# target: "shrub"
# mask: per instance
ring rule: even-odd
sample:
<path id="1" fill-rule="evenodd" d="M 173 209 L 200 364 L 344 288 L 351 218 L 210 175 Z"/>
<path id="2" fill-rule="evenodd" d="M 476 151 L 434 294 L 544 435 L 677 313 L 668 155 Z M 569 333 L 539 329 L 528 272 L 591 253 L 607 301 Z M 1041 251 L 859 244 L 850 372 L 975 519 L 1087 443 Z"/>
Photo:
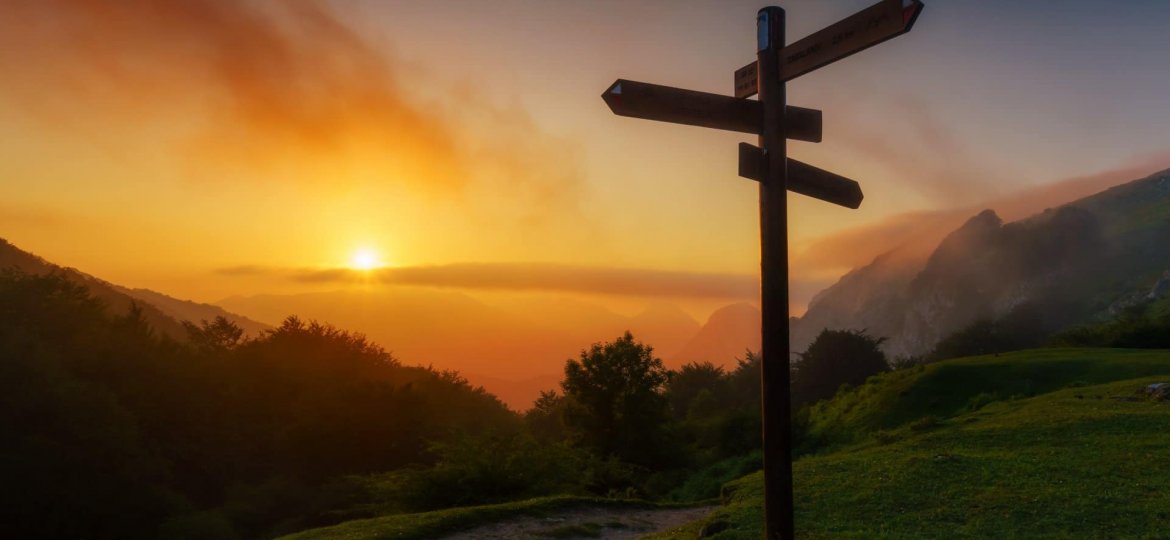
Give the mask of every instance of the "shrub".
<path id="1" fill-rule="evenodd" d="M 973 412 L 978 410 L 992 402 L 1000 400 L 999 394 L 984 392 L 979 394 L 975 395 L 970 398 L 966 407 L 966 410 Z"/>
<path id="2" fill-rule="evenodd" d="M 437 457 L 436 464 L 427 468 L 412 468 L 384 475 L 374 488 L 383 505 L 402 511 L 422 511 L 449 507 L 496 503 L 551 494 L 580 492 L 587 488 L 588 481 L 596 478 L 599 466 L 582 453 L 558 444 L 543 444 L 524 433 L 493 433 L 488 435 L 459 437 L 449 442 L 432 444 L 431 450 Z M 613 487 L 613 482 L 605 481 L 597 489 L 607 490 Z M 607 471 L 599 475 L 608 479 L 611 472 Z M 628 483 L 619 483 L 622 489 Z"/>

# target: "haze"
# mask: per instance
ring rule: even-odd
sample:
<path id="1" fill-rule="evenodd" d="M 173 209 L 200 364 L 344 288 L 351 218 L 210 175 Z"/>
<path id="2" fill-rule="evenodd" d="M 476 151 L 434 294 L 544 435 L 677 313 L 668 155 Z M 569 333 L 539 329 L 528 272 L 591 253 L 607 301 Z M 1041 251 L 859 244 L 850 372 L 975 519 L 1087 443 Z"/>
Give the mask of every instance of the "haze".
<path id="1" fill-rule="evenodd" d="M 736 144 L 749 136 L 614 117 L 597 96 L 617 77 L 730 94 L 732 71 L 752 58 L 756 4 L 747 2 L 216 2 L 195 0 L 149 3 L 63 0 L 8 2 L 0 19 L 0 225 L 0 236 L 45 258 L 123 285 L 149 288 L 172 296 L 251 309 L 243 313 L 272 323 L 291 313 L 327 318 L 367 333 L 408 362 L 487 373 L 544 374 L 516 355 L 535 355 L 552 370 L 587 343 L 612 338 L 631 317 L 656 312 L 692 331 L 718 308 L 757 300 L 758 247 L 756 185 L 735 175 Z M 790 103 L 825 111 L 824 143 L 791 143 L 793 157 L 859 180 L 867 196 L 861 210 L 851 211 L 792 195 L 793 313 L 800 314 L 812 295 L 884 251 L 912 242 L 930 245 L 973 213 L 989 206 L 1010 220 L 1170 166 L 1169 127 L 1155 111 L 1170 111 L 1170 71 L 1164 69 L 1165 2 L 1127 2 L 1124 9 L 1103 9 L 1100 2 L 933 1 L 925 8 L 931 22 L 909 35 L 799 79 L 788 87 Z M 450 332 L 428 332 L 444 318 L 388 317 L 385 305 L 359 315 L 344 304 L 311 300 L 326 292 L 362 302 L 446 298 L 454 310 L 482 305 L 544 322 L 527 334 L 485 341 L 440 354 Z M 860 1 L 787 2 L 790 41 L 870 4 Z M 657 339 L 661 351 L 677 352 L 687 338 L 678 330 Z M 477 362 L 458 362 L 478 347 L 486 351 Z"/>

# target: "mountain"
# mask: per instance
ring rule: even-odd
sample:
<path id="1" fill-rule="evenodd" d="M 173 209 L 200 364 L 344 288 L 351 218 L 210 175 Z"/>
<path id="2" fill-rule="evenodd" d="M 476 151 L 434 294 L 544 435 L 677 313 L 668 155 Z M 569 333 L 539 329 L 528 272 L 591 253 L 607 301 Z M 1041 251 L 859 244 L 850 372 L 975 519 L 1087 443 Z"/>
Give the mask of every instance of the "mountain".
<path id="1" fill-rule="evenodd" d="M 14 269 L 23 273 L 36 275 L 58 273 L 73 282 L 86 287 L 92 296 L 103 301 L 112 314 L 129 314 L 132 305 L 137 306 L 146 322 L 158 332 L 178 340 L 186 340 L 187 333 L 180 321 L 188 320 L 197 323 L 203 320 L 211 320 L 218 316 L 223 316 L 243 328 L 248 335 L 256 336 L 268 326 L 210 305 L 180 300 L 147 289 L 131 289 L 114 284 L 72 268 L 61 267 L 31 253 L 22 250 L 0 238 L 0 269 Z"/>
<path id="2" fill-rule="evenodd" d="M 653 345 L 657 354 L 661 355 L 668 366 L 675 367 L 683 363 L 677 361 L 675 352 L 681 350 L 701 329 L 700 324 L 676 305 L 662 302 L 657 302 L 648 306 L 642 311 L 628 319 L 626 326 L 642 341 Z"/>
<path id="3" fill-rule="evenodd" d="M 884 346 L 891 357 L 927 354 L 940 339 L 981 319 L 998 319 L 1013 313 L 1027 312 L 1039 331 L 1047 332 L 1104 317 L 1121 306 L 1146 296 L 1170 263 L 1170 171 L 1166 171 L 1006 224 L 993 210 L 985 210 L 948 235 L 926 259 L 891 251 L 843 277 L 838 283 L 815 297 L 805 315 L 792 323 L 793 351 L 802 351 L 823 328 L 866 329 L 870 334 L 888 338 Z"/>
<path id="4" fill-rule="evenodd" d="M 148 289 L 136 288 L 132 289 L 110 284 L 113 289 L 123 294 L 153 305 L 169 316 L 180 321 L 190 321 L 198 324 L 202 321 L 211 321 L 218 317 L 224 317 L 243 329 L 245 337 L 255 337 L 274 327 L 230 312 L 218 306 L 209 304 L 177 299 Z"/>
<path id="5" fill-rule="evenodd" d="M 178 321 L 154 305 L 132 297 L 118 290 L 117 286 L 72 268 L 61 267 L 20 249 L 5 240 L 0 239 L 0 269 L 14 269 L 26 274 L 39 275 L 51 273 L 57 273 L 78 284 L 87 287 L 93 297 L 102 301 L 112 314 L 128 314 L 132 306 L 136 306 L 141 310 L 141 315 L 154 330 L 175 339 L 186 339 L 186 331 Z"/>
<path id="6" fill-rule="evenodd" d="M 737 303 L 720 308 L 711 314 L 706 322 L 700 329 L 672 358 L 678 364 L 693 362 L 708 362 L 724 366 L 734 366 L 734 360 L 745 356 L 747 350 L 759 351 L 761 344 L 760 310 L 749 303 Z"/>

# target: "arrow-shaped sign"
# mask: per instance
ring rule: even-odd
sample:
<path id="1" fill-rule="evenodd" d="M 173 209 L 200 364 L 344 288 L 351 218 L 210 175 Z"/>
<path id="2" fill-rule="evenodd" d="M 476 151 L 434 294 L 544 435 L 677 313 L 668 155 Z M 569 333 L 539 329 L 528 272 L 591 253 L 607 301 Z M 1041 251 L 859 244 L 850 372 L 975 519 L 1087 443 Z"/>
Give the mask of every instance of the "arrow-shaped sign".
<path id="1" fill-rule="evenodd" d="M 781 51 L 781 79 L 787 81 L 910 31 L 923 7 L 919 0 L 882 0 L 882 1 L 785 47 Z M 736 70 L 734 84 L 736 97 L 748 97 L 758 92 L 756 61 Z"/>
<path id="2" fill-rule="evenodd" d="M 763 120 L 763 107 L 760 102 L 721 95 L 641 82 L 619 79 L 602 94 L 602 99 L 616 115 L 755 134 L 762 134 Z M 785 125 L 789 139 L 820 143 L 822 131 L 822 115 L 820 110 L 789 106 L 785 110 Z"/>
<path id="3" fill-rule="evenodd" d="M 788 190 L 852 209 L 858 208 L 862 202 L 863 196 L 860 186 L 856 181 L 801 162 L 788 157 L 787 164 Z M 762 149 L 747 143 L 739 143 L 739 175 L 759 182 L 763 179 L 766 160 Z"/>

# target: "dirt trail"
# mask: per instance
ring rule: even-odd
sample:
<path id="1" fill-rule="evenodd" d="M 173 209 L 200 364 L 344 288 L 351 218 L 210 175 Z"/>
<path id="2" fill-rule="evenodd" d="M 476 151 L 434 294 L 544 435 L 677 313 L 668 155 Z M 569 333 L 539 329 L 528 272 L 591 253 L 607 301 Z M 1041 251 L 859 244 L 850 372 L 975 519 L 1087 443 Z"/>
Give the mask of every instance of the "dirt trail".
<path id="1" fill-rule="evenodd" d="M 446 540 L 494 539 L 517 539 L 580 538 L 633 539 L 648 534 L 669 529 L 701 518 L 713 511 L 716 507 L 653 509 L 585 507 L 552 513 L 541 517 L 523 516 L 478 527 L 442 537 Z"/>

